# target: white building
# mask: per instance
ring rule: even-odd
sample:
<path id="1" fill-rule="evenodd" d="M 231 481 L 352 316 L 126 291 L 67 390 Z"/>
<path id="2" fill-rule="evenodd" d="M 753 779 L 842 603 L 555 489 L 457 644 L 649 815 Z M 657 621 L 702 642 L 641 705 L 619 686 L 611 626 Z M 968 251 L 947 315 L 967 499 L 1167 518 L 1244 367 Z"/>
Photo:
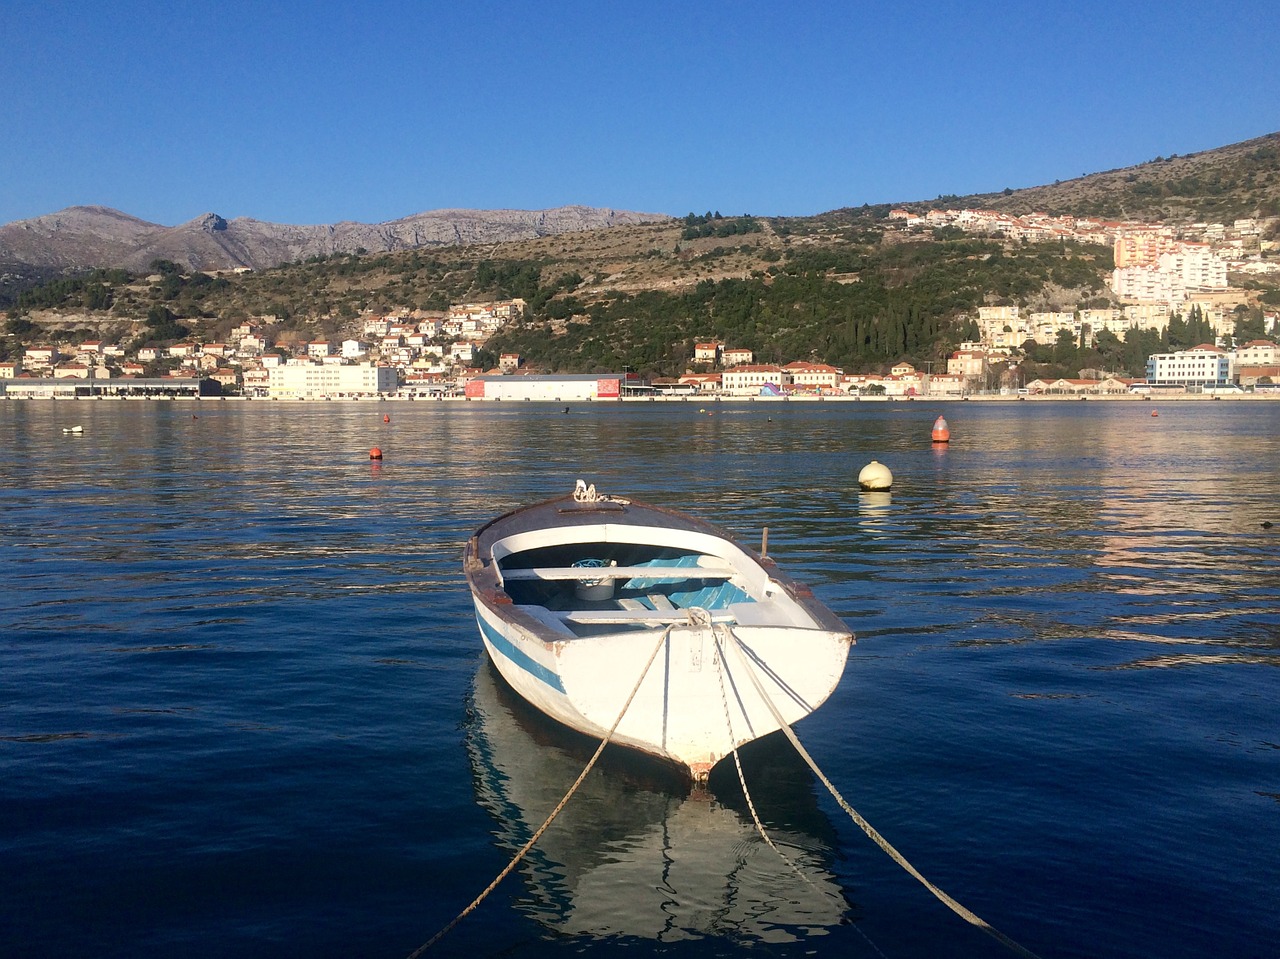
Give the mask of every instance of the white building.
<path id="1" fill-rule="evenodd" d="M 1028 330 L 1030 337 L 1038 343 L 1055 343 L 1058 332 L 1063 329 L 1069 330 L 1076 336 L 1079 332 L 1079 321 L 1074 312 L 1070 311 L 1044 311 L 1031 313 L 1028 319 L 1029 323 Z"/>
<path id="2" fill-rule="evenodd" d="M 1021 315 L 1019 306 L 1007 306 L 979 307 L 978 325 L 982 344 L 990 348 L 1007 350 L 1018 349 L 1031 335 L 1026 318 Z"/>
<path id="3" fill-rule="evenodd" d="M 1130 329 L 1136 325 L 1136 321 L 1120 310 L 1111 308 L 1105 309 L 1092 309 L 1080 311 L 1081 327 L 1088 325 L 1090 332 L 1090 342 L 1094 342 L 1098 333 L 1105 330 L 1122 337 Z"/>
<path id="4" fill-rule="evenodd" d="M 1227 272 L 1226 263 L 1214 256 L 1209 245 L 1201 243 L 1180 243 L 1175 250 L 1161 255 L 1158 260 L 1159 267 L 1178 276 L 1187 290 L 1204 290 L 1227 289 Z"/>
<path id="5" fill-rule="evenodd" d="M 1163 354 L 1153 354 L 1147 359 L 1146 374 L 1147 382 L 1154 386 L 1202 386 L 1208 384 L 1225 384 L 1231 381 L 1232 375 L 1230 356 L 1211 345 L 1205 344 L 1189 350 Z"/>
<path id="6" fill-rule="evenodd" d="M 243 391 L 246 396 L 266 397 L 269 393 L 270 381 L 270 372 L 265 368 L 245 369 L 242 376 L 242 383 Z"/>
<path id="7" fill-rule="evenodd" d="M 398 374 L 394 368 L 366 363 L 342 366 L 313 364 L 304 362 L 285 365 L 269 370 L 268 395 L 274 399 L 316 399 L 328 396 L 373 395 L 395 391 L 398 384 Z"/>
<path id="8" fill-rule="evenodd" d="M 784 369 L 791 379 L 792 384 L 796 387 L 811 390 L 837 390 L 844 371 L 826 364 L 798 361 L 786 365 Z"/>
<path id="9" fill-rule="evenodd" d="M 1253 340 L 1237 347 L 1232 357 L 1234 366 L 1273 366 L 1280 365 L 1280 346 L 1270 340 Z"/>
<path id="10" fill-rule="evenodd" d="M 911 368 L 909 372 L 901 373 L 892 373 L 880 380 L 887 396 L 912 396 L 923 395 L 928 391 L 927 382 L 929 377 Z"/>
<path id="11" fill-rule="evenodd" d="M 32 347 L 24 350 L 24 362 L 27 367 L 40 369 L 52 367 L 62 356 L 56 348 L 48 347 Z"/>
<path id="12" fill-rule="evenodd" d="M 926 378 L 926 394 L 932 396 L 944 395 L 949 396 L 960 396 L 964 394 L 966 387 L 966 376 L 948 373 L 946 374 L 934 374 Z"/>
<path id="13" fill-rule="evenodd" d="M 694 362 L 701 364 L 709 364 L 713 365 L 719 362 L 722 345 L 719 341 L 710 341 L 695 343 Z"/>
<path id="14" fill-rule="evenodd" d="M 957 350 L 950 355 L 947 362 L 947 375 L 955 377 L 984 379 L 989 371 L 989 355 L 983 350 Z"/>
<path id="15" fill-rule="evenodd" d="M 1130 322 L 1130 328 L 1147 329 L 1154 329 L 1158 331 L 1164 331 L 1169 326 L 1170 312 L 1168 305 L 1150 303 L 1148 304 L 1132 304 L 1125 307 L 1125 314 Z"/>
<path id="16" fill-rule="evenodd" d="M 1186 297 L 1186 288 L 1179 274 L 1170 271 L 1147 266 L 1129 266 L 1115 269 L 1112 274 L 1111 288 L 1118 298 L 1127 302 L 1141 302 L 1167 304 L 1180 302 Z"/>
<path id="17" fill-rule="evenodd" d="M 695 374 L 687 373 L 678 378 L 677 385 L 688 387 L 694 392 L 709 393 L 720 392 L 722 385 L 721 373 L 701 373 Z"/>
<path id="18" fill-rule="evenodd" d="M 790 386 L 792 382 L 791 374 L 778 365 L 744 365 L 725 370 L 721 375 L 723 393 L 731 395 L 755 395 L 760 393 L 763 388 L 770 385 L 780 390 Z"/>

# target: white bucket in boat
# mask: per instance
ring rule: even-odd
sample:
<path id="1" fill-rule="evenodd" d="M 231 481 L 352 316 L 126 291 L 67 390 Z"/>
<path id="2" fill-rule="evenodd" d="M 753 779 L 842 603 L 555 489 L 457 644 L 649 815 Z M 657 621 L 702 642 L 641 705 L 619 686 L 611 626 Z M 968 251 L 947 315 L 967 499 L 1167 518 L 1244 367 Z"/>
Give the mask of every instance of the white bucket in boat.
<path id="1" fill-rule="evenodd" d="M 587 601 L 599 601 L 611 599 L 614 594 L 615 583 L 612 577 L 607 578 L 582 580 L 575 586 L 575 596 L 579 599 Z M 597 567 L 616 566 L 616 561 L 606 564 L 603 560 L 595 559 L 583 559 L 573 563 L 573 567 L 593 568 Z"/>

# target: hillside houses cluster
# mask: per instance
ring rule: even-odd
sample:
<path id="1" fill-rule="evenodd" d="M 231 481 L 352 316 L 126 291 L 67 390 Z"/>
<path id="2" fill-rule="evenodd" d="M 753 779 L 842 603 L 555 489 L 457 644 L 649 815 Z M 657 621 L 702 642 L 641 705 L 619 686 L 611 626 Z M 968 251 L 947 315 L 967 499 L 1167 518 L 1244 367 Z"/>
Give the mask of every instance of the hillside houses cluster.
<path id="1" fill-rule="evenodd" d="M 1189 350 L 1154 355 L 1148 359 L 1145 379 L 1110 376 L 1100 373 L 1080 378 L 1024 381 L 1020 367 L 1008 356 L 968 344 L 949 355 L 945 371 L 920 370 L 906 360 L 894 365 L 887 374 L 853 374 L 823 363 L 796 361 L 784 365 L 723 362 L 721 372 L 691 372 L 681 377 L 655 380 L 652 386 L 660 392 L 712 394 L 731 396 L 780 395 L 871 395 L 950 398 L 991 391 L 1084 395 L 1124 394 L 1149 388 L 1194 390 L 1216 387 L 1268 390 L 1280 387 L 1280 345 L 1260 338 L 1227 350 L 1212 344 L 1201 344 Z M 697 354 L 703 362 L 711 362 L 712 347 L 724 348 L 711 341 Z"/>
<path id="2" fill-rule="evenodd" d="M 1054 343 L 1061 332 L 1068 332 L 1078 343 L 1088 332 L 1090 341 L 1095 343 L 1099 332 L 1108 331 L 1123 339 L 1130 329 L 1153 329 L 1163 334 L 1174 314 L 1159 304 L 1131 304 L 1121 308 L 1099 308 L 1070 311 L 1024 311 L 1016 305 L 980 307 L 977 312 L 978 341 L 964 348 L 982 348 L 994 353 L 1006 354 L 1020 349 L 1029 338 L 1045 345 Z M 1218 338 L 1231 336 L 1236 316 L 1216 303 L 1197 304 L 1200 313 Z M 1280 319 L 1280 311 L 1263 311 L 1263 321 L 1266 329 L 1272 329 Z"/>
<path id="3" fill-rule="evenodd" d="M 892 209 L 889 214 L 890 224 L 909 230 L 937 229 L 951 227 L 970 233 L 985 235 L 1000 235 L 1011 239 L 1031 242 L 1068 241 L 1106 245 L 1111 243 L 1122 224 L 1089 217 L 1057 216 L 1041 213 L 1017 215 L 988 210 L 966 209 L 933 209 L 924 214 L 918 214 L 906 209 Z"/>
<path id="4" fill-rule="evenodd" d="M 655 379 L 650 386 L 657 392 L 671 394 L 689 393 L 734 396 L 779 395 L 815 395 L 880 394 L 888 396 L 962 395 L 968 387 L 964 377 L 948 373 L 932 375 L 920 371 L 905 361 L 895 365 L 888 374 L 851 374 L 838 367 L 811 361 L 795 361 L 785 364 L 756 364 L 750 350 L 728 348 L 714 340 L 696 344 L 694 366 L 722 366 L 721 371 L 693 370 L 679 377 Z"/>
<path id="5" fill-rule="evenodd" d="M 1155 242 L 1163 253 L 1181 243 L 1202 245 L 1233 272 L 1258 272 L 1247 268 L 1249 263 L 1264 263 L 1267 254 L 1280 249 L 1280 243 L 1265 238 L 1277 218 L 1240 218 L 1230 224 L 1196 222 L 1177 225 L 1036 213 L 1017 215 L 988 210 L 930 210 L 924 215 L 904 209 L 892 209 L 889 215 L 890 224 L 909 231 L 950 227 L 969 233 L 1033 242 L 1072 242 L 1111 246 L 1123 245 L 1128 250 L 1145 250 Z M 1267 263 L 1263 272 L 1280 272 L 1280 262 Z M 1136 265 L 1119 254 L 1115 266 Z M 1148 258 L 1144 252 L 1138 261 Z"/>
<path id="6" fill-rule="evenodd" d="M 1054 341 L 1059 330 L 1070 330 L 1078 337 L 1085 323 L 1094 334 L 1106 328 L 1122 337 L 1131 328 L 1164 330 L 1173 314 L 1185 316 L 1198 309 L 1219 339 L 1232 333 L 1235 307 L 1249 303 L 1247 291 L 1229 288 L 1228 274 L 1280 274 L 1280 259 L 1269 256 L 1280 249 L 1278 242 L 1266 239 L 1275 219 L 1239 218 L 1230 225 L 1215 223 L 1189 223 L 1180 226 L 1034 213 L 1020 216 L 987 210 L 930 210 L 924 215 L 897 208 L 890 212 L 890 221 L 906 231 L 951 227 L 970 233 L 1031 241 L 1068 241 L 1112 246 L 1115 264 L 1108 283 L 1121 307 L 1111 310 L 1084 310 L 1033 314 L 1020 326 L 1014 317 L 980 317 L 983 346 L 994 349 L 1018 348 L 1028 337 L 1042 343 Z"/>
<path id="7" fill-rule="evenodd" d="M 0 364 L 0 380 L 91 381 L 98 393 L 125 395 L 149 391 L 165 380 L 187 384 L 215 381 L 226 391 L 280 399 L 336 398 L 391 393 L 422 395 L 462 391 L 486 372 L 473 367 L 477 348 L 502 327 L 523 314 L 526 303 L 516 300 L 455 305 L 443 313 L 405 310 L 364 317 L 353 338 L 276 344 L 265 334 L 274 317 L 241 323 L 229 332 L 226 342 L 146 344 L 130 357 L 122 346 L 90 340 L 71 346 L 28 347 L 21 360 Z M 695 342 L 691 366 L 685 375 L 642 384 L 632 375 L 621 376 L 622 394 L 809 395 L 882 395 L 892 397 L 954 397 L 991 390 L 1087 393 L 1123 392 L 1144 381 L 1099 377 L 1023 385 L 1016 358 L 1024 341 L 1053 342 L 1064 329 L 1075 338 L 1107 329 L 1121 336 L 1133 327 L 1163 329 L 1170 315 L 1160 304 L 1130 304 L 1122 308 L 1027 312 L 1015 305 L 980 307 L 977 315 L 978 341 L 964 343 L 947 358 L 945 369 L 919 370 L 904 360 L 885 374 L 854 374 L 817 361 L 758 364 L 752 350 L 709 339 Z M 1268 388 L 1280 379 L 1278 348 L 1268 340 L 1256 340 L 1229 351 L 1211 343 L 1178 354 L 1161 354 L 1148 360 L 1147 379 L 1162 386 L 1201 387 L 1210 381 Z M 1167 243 L 1125 242 L 1125 256 L 1138 263 L 1170 253 Z M 493 374 L 537 374 L 522 367 L 518 354 L 503 354 Z M 1220 305 L 1204 311 L 1211 324 L 1227 322 Z M 162 378 L 145 378 L 157 363 L 171 371 Z M 1265 320 L 1272 329 L 1280 318 L 1270 312 Z"/>
<path id="8" fill-rule="evenodd" d="M 93 380 L 97 383 L 144 378 L 151 364 L 162 363 L 169 369 L 168 379 L 212 379 L 229 391 L 239 389 L 251 396 L 314 394 L 318 391 L 340 395 L 389 391 L 402 382 L 424 386 L 458 380 L 476 372 L 470 368 L 477 347 L 502 326 L 524 313 L 525 301 L 516 299 L 497 302 L 457 304 L 443 314 L 407 310 L 365 318 L 358 338 L 313 341 L 281 349 L 264 332 L 274 317 L 244 322 L 231 330 L 226 343 L 179 342 L 170 345 L 144 344 L 131 357 L 122 346 L 91 340 L 74 345 L 28 347 L 19 361 L 0 364 L 0 379 L 36 378 Z M 502 364 L 509 369 L 518 365 L 518 358 L 505 356 Z"/>

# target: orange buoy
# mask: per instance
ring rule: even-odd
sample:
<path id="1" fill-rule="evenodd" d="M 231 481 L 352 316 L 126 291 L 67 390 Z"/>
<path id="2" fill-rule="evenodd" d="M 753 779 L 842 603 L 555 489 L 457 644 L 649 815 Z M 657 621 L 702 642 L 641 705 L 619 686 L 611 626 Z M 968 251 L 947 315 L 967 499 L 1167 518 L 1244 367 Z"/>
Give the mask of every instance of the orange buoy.
<path id="1" fill-rule="evenodd" d="M 1154 417 L 1158 417 L 1158 414 L 1159 415 L 1157 410 L 1153 409 L 1151 412 L 1151 416 Z"/>
<path id="2" fill-rule="evenodd" d="M 939 416 L 933 425 L 932 434 L 932 440 L 936 443 L 948 443 L 950 438 L 950 433 L 947 422 L 943 416 Z"/>
<path id="3" fill-rule="evenodd" d="M 384 414 L 383 420 L 385 424 L 390 422 L 390 418 L 388 414 Z"/>
<path id="4" fill-rule="evenodd" d="M 371 460 L 380 460 L 383 458 L 383 454 L 380 448 L 375 446 L 369 450 L 369 456 Z"/>

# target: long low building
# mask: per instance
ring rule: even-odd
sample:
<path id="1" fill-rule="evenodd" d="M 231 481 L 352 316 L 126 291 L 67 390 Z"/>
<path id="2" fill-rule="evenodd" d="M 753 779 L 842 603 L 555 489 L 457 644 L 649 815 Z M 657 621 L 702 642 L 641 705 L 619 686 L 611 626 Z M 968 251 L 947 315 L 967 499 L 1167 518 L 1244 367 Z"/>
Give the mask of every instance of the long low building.
<path id="1" fill-rule="evenodd" d="M 85 379 L 72 377 L 53 378 L 20 378 L 0 380 L 0 395 L 12 399 L 70 399 L 104 397 L 123 398 L 170 398 L 221 395 L 221 384 L 211 378 L 179 378 L 175 377 L 137 378 L 130 377 Z"/>
<path id="2" fill-rule="evenodd" d="M 534 400 L 560 402 L 606 400 L 619 400 L 621 396 L 624 374 L 498 375 L 484 375 L 472 378 L 465 384 L 465 396 L 469 399 L 500 400 Z"/>

